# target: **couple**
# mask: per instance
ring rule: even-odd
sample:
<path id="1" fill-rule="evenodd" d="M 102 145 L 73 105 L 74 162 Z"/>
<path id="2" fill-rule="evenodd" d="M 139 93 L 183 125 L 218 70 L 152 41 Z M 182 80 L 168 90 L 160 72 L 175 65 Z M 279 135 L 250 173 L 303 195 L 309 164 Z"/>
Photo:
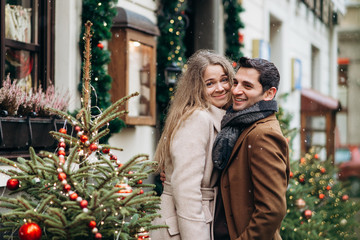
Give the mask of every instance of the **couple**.
<path id="1" fill-rule="evenodd" d="M 241 58 L 236 75 L 228 60 L 224 57 L 207 50 L 199 50 L 189 60 L 187 69 L 179 80 L 176 92 L 169 111 L 164 129 L 155 154 L 155 160 L 159 161 L 159 165 L 165 172 L 164 190 L 161 199 L 160 217 L 153 224 L 164 224 L 170 227 L 152 231 L 152 240 L 183 239 L 223 240 L 246 239 L 281 239 L 279 229 L 286 212 L 286 193 L 289 176 L 288 146 L 275 115 L 277 108 L 275 97 L 280 79 L 279 70 L 271 63 L 262 59 Z"/>

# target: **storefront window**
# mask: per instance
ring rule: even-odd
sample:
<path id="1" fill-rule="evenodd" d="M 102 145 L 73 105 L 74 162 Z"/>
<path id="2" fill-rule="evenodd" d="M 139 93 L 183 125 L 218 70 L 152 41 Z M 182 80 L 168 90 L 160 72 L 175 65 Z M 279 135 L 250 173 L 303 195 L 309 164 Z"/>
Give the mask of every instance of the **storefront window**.
<path id="1" fill-rule="evenodd" d="M 42 86 L 44 89 L 48 85 L 48 81 L 53 78 L 53 56 L 49 53 L 53 53 L 53 43 L 52 26 L 55 1 L 53 0 L 48 1 L 42 0 L 1 0 L 1 36 L 0 41 L 1 45 L 0 68 L 1 80 L 3 80 L 9 75 L 11 79 L 19 84 L 28 90 L 34 87 Z"/>

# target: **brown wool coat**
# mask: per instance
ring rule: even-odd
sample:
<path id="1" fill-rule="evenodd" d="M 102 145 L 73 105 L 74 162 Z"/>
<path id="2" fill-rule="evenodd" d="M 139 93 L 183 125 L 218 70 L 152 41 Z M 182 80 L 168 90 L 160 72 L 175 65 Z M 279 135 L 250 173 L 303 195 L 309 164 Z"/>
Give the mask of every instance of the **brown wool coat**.
<path id="1" fill-rule="evenodd" d="M 224 110 L 211 106 L 209 110 L 197 110 L 183 122 L 174 137 L 170 145 L 171 158 L 166 160 L 165 167 L 166 180 L 164 183 L 164 191 L 161 197 L 160 213 L 162 218 L 156 218 L 153 224 L 160 224 L 167 225 L 170 227 L 151 231 L 151 238 L 155 240 L 208 240 L 212 239 L 211 228 L 213 220 L 215 197 L 217 193 L 214 187 L 216 184 L 219 174 L 214 170 L 211 156 L 213 143 L 217 134 L 220 130 L 220 122 L 225 112 Z"/>
<path id="2" fill-rule="evenodd" d="M 242 132 L 235 145 L 228 164 L 221 174 L 221 183 L 220 183 L 226 218 L 231 239 L 232 240 L 248 239 L 275 240 L 281 239 L 279 232 L 280 225 L 286 213 L 286 192 L 289 179 L 289 174 L 290 170 L 289 166 L 288 145 L 286 140 L 283 136 L 277 119 L 274 114 L 268 117 L 258 121 Z"/>

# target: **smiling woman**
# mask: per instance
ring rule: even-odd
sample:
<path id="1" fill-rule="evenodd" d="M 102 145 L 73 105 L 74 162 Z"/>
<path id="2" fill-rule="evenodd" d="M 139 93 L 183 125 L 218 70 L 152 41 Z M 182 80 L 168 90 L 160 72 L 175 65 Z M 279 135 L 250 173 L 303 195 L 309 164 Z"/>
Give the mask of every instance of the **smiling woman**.
<path id="1" fill-rule="evenodd" d="M 232 66 L 227 58 L 207 50 L 199 50 L 189 58 L 187 69 L 179 79 L 174 97 L 167 116 L 165 127 L 156 150 L 154 159 L 159 162 L 159 167 L 165 171 L 166 179 L 163 192 L 160 212 L 161 218 L 155 220 L 155 225 L 169 225 L 168 229 L 155 230 L 152 234 L 152 238 L 160 240 L 177 239 L 191 239 L 195 236 L 199 239 L 213 239 L 211 230 L 215 199 L 215 192 L 214 187 L 218 177 L 218 172 L 213 170 L 211 155 L 213 142 L 220 129 L 220 122 L 225 112 L 224 107 L 230 102 L 230 89 L 234 73 Z"/>
<path id="2" fill-rule="evenodd" d="M 206 70 L 204 74 L 204 78 L 206 87 L 206 91 L 209 97 L 209 101 L 215 106 L 219 108 L 222 108 L 225 104 L 229 102 L 231 96 L 230 93 L 230 89 L 231 87 L 228 76 L 224 71 L 223 67 L 220 65 L 211 65 L 206 68 Z"/>

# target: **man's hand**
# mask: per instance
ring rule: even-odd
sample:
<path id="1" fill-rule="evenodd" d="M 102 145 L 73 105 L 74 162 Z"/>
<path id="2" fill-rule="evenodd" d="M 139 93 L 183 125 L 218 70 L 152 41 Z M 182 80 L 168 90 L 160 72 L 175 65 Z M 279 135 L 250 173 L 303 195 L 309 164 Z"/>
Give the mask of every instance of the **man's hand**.
<path id="1" fill-rule="evenodd" d="M 163 169 L 160 173 L 160 179 L 162 182 L 163 185 L 164 183 L 164 182 L 166 179 L 165 175 L 165 171 Z"/>

